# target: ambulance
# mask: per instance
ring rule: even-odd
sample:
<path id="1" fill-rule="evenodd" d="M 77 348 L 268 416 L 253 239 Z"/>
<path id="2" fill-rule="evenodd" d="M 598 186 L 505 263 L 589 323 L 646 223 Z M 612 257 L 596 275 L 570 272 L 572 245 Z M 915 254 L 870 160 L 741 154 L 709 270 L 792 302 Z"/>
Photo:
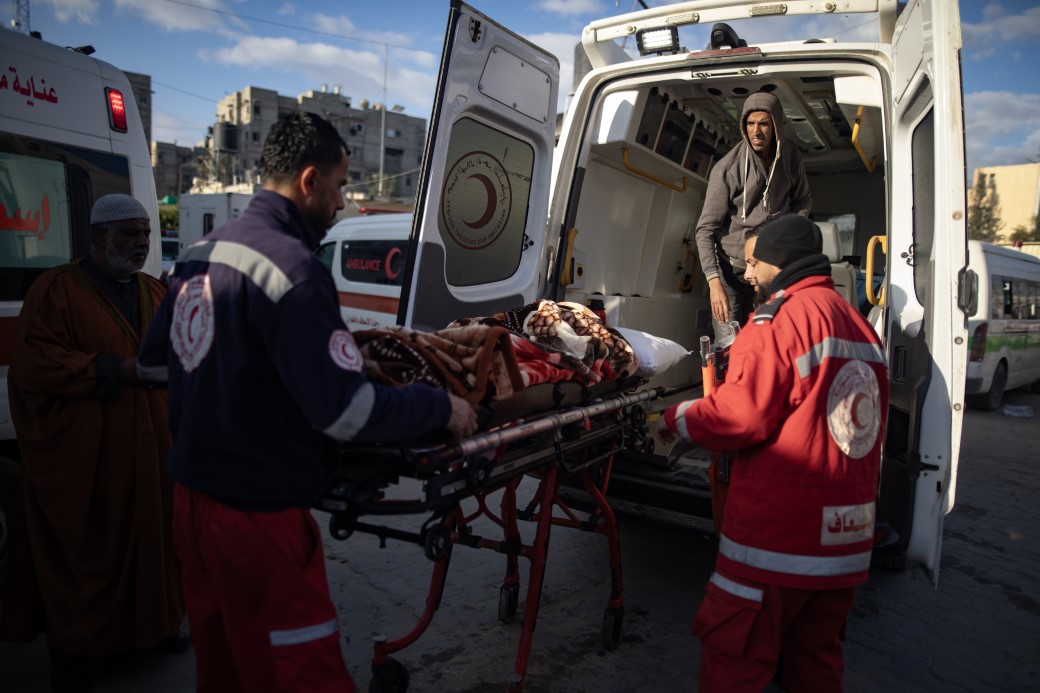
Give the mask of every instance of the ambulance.
<path id="1" fill-rule="evenodd" d="M 891 529 L 887 546 L 874 552 L 879 563 L 899 568 L 912 561 L 937 578 L 944 516 L 953 508 L 962 422 L 967 354 L 967 317 L 977 299 L 977 284 L 966 265 L 964 145 L 960 64 L 961 35 L 957 2 L 949 0 L 789 0 L 785 3 L 708 0 L 674 3 L 591 22 L 580 37 L 592 68 L 576 87 L 556 142 L 559 60 L 458 0 L 452 2 L 402 288 L 399 323 L 419 330 L 438 329 L 459 316 L 481 316 L 543 298 L 602 307 L 609 323 L 670 339 L 693 351 L 710 329 L 710 306 L 693 239 L 712 166 L 742 139 L 737 118 L 746 97 L 760 91 L 775 93 L 783 104 L 785 137 L 794 137 L 801 151 L 814 200 L 812 217 L 826 226 L 834 276 L 847 278 L 846 296 L 874 321 L 887 350 L 891 395 L 879 497 L 879 515 Z M 707 487 L 700 466 L 662 451 L 637 450 L 613 468 L 611 502 L 664 517 L 706 522 Z M 774 42 L 780 22 L 822 27 L 832 15 L 853 15 L 857 25 L 872 23 L 872 36 L 854 40 L 845 32 Z M 699 381 L 699 363 L 677 365 L 692 387 Z"/>
<path id="2" fill-rule="evenodd" d="M 123 72 L 103 61 L 90 57 L 92 47 L 65 48 L 7 29 L 0 29 L 0 290 L 0 581 L 7 555 L 7 539 L 17 486 L 17 445 L 8 402 L 7 379 L 16 320 L 29 285 L 46 270 L 87 254 L 90 246 L 89 213 L 94 200 L 108 193 L 131 194 L 147 208 L 153 231 L 150 254 L 143 270 L 156 277 L 161 273 L 160 227 L 152 168 L 144 131 L 129 81 Z"/>

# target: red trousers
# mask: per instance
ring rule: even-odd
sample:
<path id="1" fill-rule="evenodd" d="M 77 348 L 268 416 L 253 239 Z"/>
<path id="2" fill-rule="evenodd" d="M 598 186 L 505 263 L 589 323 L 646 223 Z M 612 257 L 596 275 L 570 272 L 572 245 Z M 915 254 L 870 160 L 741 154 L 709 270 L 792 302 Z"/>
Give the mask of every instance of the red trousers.
<path id="1" fill-rule="evenodd" d="M 223 693 L 238 691 L 281 693 L 291 691 L 352 693 L 357 689 L 345 666 L 339 647 L 337 615 L 329 595 L 321 536 L 314 518 L 305 508 L 266 513 L 237 511 L 178 484 L 174 496 L 174 540 L 183 568 L 185 597 L 197 665 L 197 690 Z"/>
<path id="2" fill-rule="evenodd" d="M 783 690 L 787 693 L 840 693 L 843 689 L 843 666 L 842 643 L 847 616 L 852 607 L 855 589 L 812 590 L 788 588 L 727 579 L 716 572 L 709 583 L 707 593 L 695 617 L 693 633 L 701 640 L 699 693 L 723 692 L 727 693 L 760 692 L 769 684 L 775 673 L 779 655 L 783 655 Z"/>

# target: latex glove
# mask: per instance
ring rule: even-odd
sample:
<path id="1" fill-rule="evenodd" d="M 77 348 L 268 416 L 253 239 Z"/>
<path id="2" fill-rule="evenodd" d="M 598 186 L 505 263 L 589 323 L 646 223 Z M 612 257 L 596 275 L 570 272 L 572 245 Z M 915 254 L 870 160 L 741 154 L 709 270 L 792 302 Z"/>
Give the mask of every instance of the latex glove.
<path id="1" fill-rule="evenodd" d="M 459 439 L 465 438 L 473 434 L 477 426 L 477 414 L 473 407 L 465 400 L 448 392 L 451 403 L 451 414 L 446 425 L 447 430 L 454 436 Z"/>
<path id="2" fill-rule="evenodd" d="M 656 425 L 655 434 L 661 441 L 664 445 L 670 445 L 678 439 L 678 435 L 666 424 L 664 415 L 662 414 Z"/>

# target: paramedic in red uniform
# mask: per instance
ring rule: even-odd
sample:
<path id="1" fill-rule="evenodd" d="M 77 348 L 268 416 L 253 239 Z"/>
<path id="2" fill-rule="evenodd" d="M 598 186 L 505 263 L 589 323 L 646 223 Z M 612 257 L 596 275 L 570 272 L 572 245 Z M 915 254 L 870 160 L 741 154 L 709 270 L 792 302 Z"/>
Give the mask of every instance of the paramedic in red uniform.
<path id="1" fill-rule="evenodd" d="M 391 389 L 369 383 L 362 369 L 362 356 L 342 321 L 331 274 L 312 253 L 344 204 L 341 188 L 347 183 L 348 149 L 331 124 L 313 114 L 296 112 L 273 125 L 262 152 L 263 189 L 255 195 L 243 215 L 186 249 L 170 274 L 168 291 L 139 354 L 139 374 L 154 380 L 168 379 L 171 429 L 175 440 L 167 465 L 175 480 L 174 537 L 183 564 L 185 594 L 197 664 L 199 691 L 355 691 L 355 685 L 341 657 L 337 613 L 329 596 L 321 534 L 309 509 L 326 487 L 327 469 L 322 460 L 329 440 L 385 441 L 418 436 L 445 427 L 456 436 L 469 435 L 476 427 L 475 411 L 464 400 L 424 384 Z"/>
<path id="2" fill-rule="evenodd" d="M 694 633 L 701 641 L 700 691 L 760 691 L 768 685 L 783 654 L 783 688 L 788 691 L 842 691 L 843 683 L 842 635 L 857 585 L 866 580 L 870 563 L 880 459 L 888 400 L 885 353 L 871 325 L 834 290 L 828 258 L 821 254 L 820 228 L 804 216 L 789 214 L 763 225 L 748 257 L 759 307 L 733 344 L 725 383 L 709 396 L 668 408 L 658 428 L 666 443 L 678 435 L 709 449 L 734 453 L 716 567 L 694 622 Z"/>

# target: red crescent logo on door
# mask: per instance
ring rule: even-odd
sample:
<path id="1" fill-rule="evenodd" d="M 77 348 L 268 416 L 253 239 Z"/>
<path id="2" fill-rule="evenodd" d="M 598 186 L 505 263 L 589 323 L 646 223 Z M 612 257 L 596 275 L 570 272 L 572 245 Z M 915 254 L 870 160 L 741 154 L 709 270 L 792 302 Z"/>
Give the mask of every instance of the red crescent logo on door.
<path id="1" fill-rule="evenodd" d="M 441 212 L 447 234 L 463 248 L 474 250 L 486 247 L 491 244 L 500 236 L 509 220 L 512 204 L 512 191 L 507 171 L 497 158 L 485 151 L 473 151 L 462 156 L 449 169 L 445 179 L 442 197 Z"/>

